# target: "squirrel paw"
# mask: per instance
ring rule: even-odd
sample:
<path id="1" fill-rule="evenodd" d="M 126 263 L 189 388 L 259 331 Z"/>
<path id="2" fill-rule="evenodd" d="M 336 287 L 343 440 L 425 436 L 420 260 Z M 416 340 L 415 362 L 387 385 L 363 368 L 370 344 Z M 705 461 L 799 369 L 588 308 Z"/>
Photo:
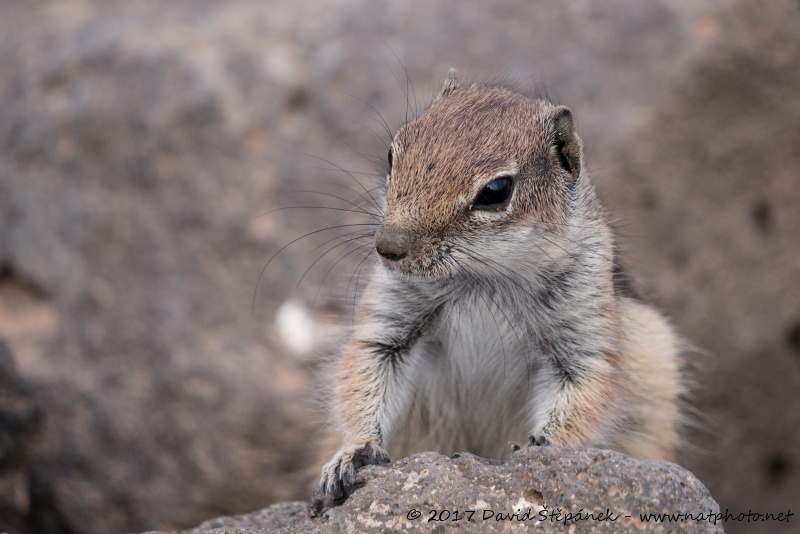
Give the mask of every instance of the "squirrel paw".
<path id="1" fill-rule="evenodd" d="M 344 447 L 337 452 L 334 456 L 323 468 L 319 486 L 319 491 L 327 501 L 334 503 L 343 500 L 355 484 L 357 468 L 367 465 L 379 465 L 389 463 L 389 457 L 385 449 L 373 441 L 369 441 L 363 445 L 359 445 Z"/>
<path id="2" fill-rule="evenodd" d="M 543 435 L 539 435 L 530 434 L 528 437 L 528 447 L 537 446 L 546 446 L 550 444 L 547 438 Z"/>

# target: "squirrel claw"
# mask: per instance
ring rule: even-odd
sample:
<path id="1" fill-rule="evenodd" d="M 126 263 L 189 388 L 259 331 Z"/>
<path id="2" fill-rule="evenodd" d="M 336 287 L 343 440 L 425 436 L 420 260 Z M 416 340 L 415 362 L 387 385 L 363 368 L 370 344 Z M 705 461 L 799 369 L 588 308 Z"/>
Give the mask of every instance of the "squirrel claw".
<path id="1" fill-rule="evenodd" d="M 334 506 L 343 502 L 350 493 L 356 484 L 356 475 L 358 468 L 367 465 L 379 465 L 389 463 L 389 457 L 386 451 L 376 443 L 368 442 L 363 445 L 346 447 L 340 449 L 330 462 L 324 465 L 318 489 L 326 504 Z"/>
<path id="2" fill-rule="evenodd" d="M 550 444 L 547 438 L 543 435 L 539 435 L 530 434 L 528 437 L 528 447 L 537 446 L 546 446 Z"/>

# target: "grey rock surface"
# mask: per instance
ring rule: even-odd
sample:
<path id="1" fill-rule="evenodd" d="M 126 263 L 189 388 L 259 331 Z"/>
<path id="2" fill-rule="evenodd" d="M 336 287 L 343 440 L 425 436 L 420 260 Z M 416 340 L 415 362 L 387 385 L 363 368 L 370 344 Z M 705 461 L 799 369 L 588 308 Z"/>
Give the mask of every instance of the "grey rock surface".
<path id="1" fill-rule="evenodd" d="M 28 452 L 41 425 L 41 412 L 35 402 L 30 388 L 18 373 L 11 353 L 6 343 L 0 338 L 0 530 L 10 530 L 22 533 L 32 532 L 34 505 L 31 501 L 31 459 Z"/>
<path id="2" fill-rule="evenodd" d="M 289 205 L 321 205 L 324 195 L 283 195 L 288 190 L 310 189 L 349 197 L 359 186 L 338 168 L 375 174 L 367 157 L 385 157 L 380 113 L 393 130 L 435 93 L 450 66 L 465 80 L 504 75 L 534 84 L 573 109 L 602 200 L 619 227 L 626 261 L 643 289 L 702 353 L 693 355 L 692 425 L 680 463 L 698 475 L 724 508 L 777 512 L 797 505 L 800 483 L 800 267 L 800 183 L 800 8 L 794 0 L 649 3 L 503 0 L 488 3 L 412 0 L 387 4 L 361 0 L 277 0 L 187 1 L 35 0 L 0 3 L 0 331 L 42 415 L 41 430 L 29 445 L 32 475 L 52 496 L 53 508 L 77 534 L 186 528 L 210 517 L 240 513 L 280 501 L 306 498 L 322 461 L 311 401 L 316 360 L 295 357 L 274 324 L 276 312 L 291 295 L 312 309 L 347 322 L 362 255 L 337 248 L 313 266 L 330 234 L 303 248 L 304 241 L 285 249 L 264 269 L 251 309 L 260 271 L 283 244 L 322 227 L 354 221 L 325 209 L 266 211 Z M 727 525 L 729 532 L 774 532 L 775 524 Z"/>
<path id="3" fill-rule="evenodd" d="M 719 513 L 719 507 L 703 484 L 689 472 L 674 464 L 637 460 L 615 452 L 590 449 L 573 450 L 557 447 L 525 448 L 513 455 L 507 463 L 496 462 L 465 454 L 452 459 L 435 453 L 419 454 L 386 466 L 369 466 L 359 471 L 360 488 L 354 491 L 343 505 L 328 510 L 319 518 L 309 519 L 306 503 L 298 502 L 277 504 L 253 514 L 217 519 L 205 523 L 184 534 L 247 534 L 305 532 L 357 532 L 372 533 L 405 531 L 522 532 L 534 527 L 549 532 L 577 531 L 582 532 L 722 532 L 722 523 L 706 519 Z M 685 514 L 665 523 L 645 522 L 641 514 Z M 696 519 L 686 521 L 686 513 Z"/>
<path id="4" fill-rule="evenodd" d="M 14 356 L 5 341 L 0 338 L 0 531 L 16 534 L 39 534 L 45 532 L 58 532 L 64 534 L 71 534 L 71 528 L 55 502 L 51 487 L 40 479 L 35 469 L 34 459 L 31 453 L 42 426 L 42 411 L 36 401 L 32 388 L 20 374 L 15 363 Z"/>

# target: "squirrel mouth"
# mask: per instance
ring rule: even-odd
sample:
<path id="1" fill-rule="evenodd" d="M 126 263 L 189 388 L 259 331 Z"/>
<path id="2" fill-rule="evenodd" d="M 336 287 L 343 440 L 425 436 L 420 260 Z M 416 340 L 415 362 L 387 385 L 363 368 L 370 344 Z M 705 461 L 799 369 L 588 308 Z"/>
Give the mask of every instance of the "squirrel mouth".
<path id="1" fill-rule="evenodd" d="M 407 255 L 400 259 L 392 259 L 381 256 L 381 263 L 388 271 L 409 279 L 423 281 L 432 281 L 450 279 L 456 274 L 453 271 L 441 257 Z"/>

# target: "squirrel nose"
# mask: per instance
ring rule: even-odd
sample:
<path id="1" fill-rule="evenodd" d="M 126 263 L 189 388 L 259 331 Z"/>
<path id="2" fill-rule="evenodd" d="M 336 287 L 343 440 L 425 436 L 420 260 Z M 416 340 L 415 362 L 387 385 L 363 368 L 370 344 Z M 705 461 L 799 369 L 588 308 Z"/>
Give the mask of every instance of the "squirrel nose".
<path id="1" fill-rule="evenodd" d="M 393 261 L 398 261 L 406 257 L 413 248 L 414 244 L 413 233 L 407 230 L 387 225 L 381 225 L 378 229 L 375 235 L 375 243 L 377 252 L 386 259 Z"/>

